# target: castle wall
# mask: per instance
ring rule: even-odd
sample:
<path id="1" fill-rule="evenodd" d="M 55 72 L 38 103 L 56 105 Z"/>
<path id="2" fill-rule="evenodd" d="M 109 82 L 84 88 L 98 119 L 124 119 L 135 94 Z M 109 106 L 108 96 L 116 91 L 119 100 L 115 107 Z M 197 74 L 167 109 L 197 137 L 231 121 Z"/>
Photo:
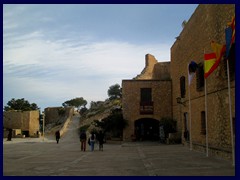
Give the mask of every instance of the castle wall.
<path id="1" fill-rule="evenodd" d="M 4 112 L 3 127 L 7 129 L 21 129 L 21 131 L 29 131 L 29 136 L 33 136 L 36 135 L 37 131 L 39 131 L 39 111 L 37 110 L 33 111 L 8 111 Z"/>
<path id="2" fill-rule="evenodd" d="M 182 127 L 178 127 L 184 132 L 183 122 L 184 118 L 184 112 L 190 113 L 189 108 L 189 92 L 190 90 L 191 106 L 191 117 L 192 121 L 191 123 L 192 127 L 191 131 L 193 144 L 196 149 L 199 144 L 203 148 L 206 144 L 206 135 L 201 133 L 201 112 L 205 110 L 205 97 L 204 88 L 201 90 L 197 90 L 197 86 L 196 75 L 194 78 L 189 89 L 188 82 L 188 71 L 187 67 L 191 60 L 197 63 L 204 63 L 204 53 L 210 53 L 212 52 L 210 44 L 212 40 L 221 44 L 225 44 L 225 29 L 227 24 L 235 14 L 235 6 L 230 4 L 206 4 L 208 5 L 200 4 L 197 8 L 188 22 L 171 48 L 171 67 L 172 89 L 173 118 L 178 119 L 178 124 L 182 124 Z M 231 152 L 231 133 L 229 115 L 228 88 L 226 72 L 226 67 L 222 60 L 219 66 L 207 79 L 208 125 L 208 135 L 209 147 L 213 149 L 220 149 L 226 152 Z M 183 100 L 186 103 L 186 107 L 177 103 L 176 98 L 181 96 L 180 89 L 180 76 L 185 76 L 186 80 L 185 84 L 186 90 L 186 94 Z M 233 117 L 235 118 L 235 80 L 231 80 L 231 96 Z M 188 128 L 190 125 L 188 120 L 188 122 Z"/>

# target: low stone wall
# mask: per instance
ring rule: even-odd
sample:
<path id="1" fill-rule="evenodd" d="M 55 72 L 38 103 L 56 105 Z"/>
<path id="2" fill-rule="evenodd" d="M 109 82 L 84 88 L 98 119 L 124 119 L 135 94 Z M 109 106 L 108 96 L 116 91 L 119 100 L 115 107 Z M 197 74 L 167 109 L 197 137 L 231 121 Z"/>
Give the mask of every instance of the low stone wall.
<path id="1" fill-rule="evenodd" d="M 74 108 L 70 108 L 72 109 L 69 109 L 67 118 L 62 127 L 60 131 L 60 136 L 61 136 L 65 133 L 67 128 L 69 124 L 72 120 L 72 119 L 74 112 Z"/>

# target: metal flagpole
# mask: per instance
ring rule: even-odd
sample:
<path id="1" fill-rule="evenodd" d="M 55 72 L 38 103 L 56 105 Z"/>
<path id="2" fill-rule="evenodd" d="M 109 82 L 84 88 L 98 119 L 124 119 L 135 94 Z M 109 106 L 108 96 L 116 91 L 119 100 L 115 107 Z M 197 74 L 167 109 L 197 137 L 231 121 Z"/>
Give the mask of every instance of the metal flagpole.
<path id="1" fill-rule="evenodd" d="M 188 71 L 188 79 L 189 85 L 188 83 L 189 91 L 189 113 L 190 127 L 190 150 L 192 150 L 192 136 L 191 121 L 191 107 L 190 92 L 190 83 L 189 70 Z"/>
<path id="2" fill-rule="evenodd" d="M 204 78 L 205 88 L 205 118 L 206 132 L 206 155 L 208 158 L 208 115 L 207 100 L 207 82 L 206 78 Z M 205 47 L 204 49 L 204 55 L 205 53 Z"/>
<path id="3" fill-rule="evenodd" d="M 206 155 L 208 158 L 208 118 L 207 103 L 207 81 L 205 77 L 205 116 L 206 130 Z"/>
<path id="4" fill-rule="evenodd" d="M 234 167 L 235 165 L 235 147 L 233 133 L 233 128 L 232 115 L 231 102 L 231 98 L 230 85 L 230 81 L 229 66 L 229 60 L 227 60 L 227 66 L 228 82 L 228 90 L 229 100 L 229 104 L 230 120 L 231 133 L 232 147 L 232 163 Z"/>

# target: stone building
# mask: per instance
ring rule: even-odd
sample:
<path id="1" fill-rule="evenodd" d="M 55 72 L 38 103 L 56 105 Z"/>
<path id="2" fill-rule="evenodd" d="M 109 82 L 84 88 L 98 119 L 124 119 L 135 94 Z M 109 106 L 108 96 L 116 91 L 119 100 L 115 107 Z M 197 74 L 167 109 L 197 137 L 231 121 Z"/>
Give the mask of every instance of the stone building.
<path id="1" fill-rule="evenodd" d="M 210 44 L 212 40 L 220 44 L 225 44 L 225 28 L 235 14 L 235 5 L 229 4 L 201 4 L 196 9 L 189 20 L 185 25 L 177 40 L 175 42 L 171 48 L 171 68 L 172 90 L 172 102 L 173 118 L 178 119 L 178 130 L 182 132 L 182 142 L 187 145 L 191 145 L 193 149 L 198 149 L 206 152 L 206 145 L 208 145 L 210 154 L 221 154 L 221 156 L 231 157 L 232 148 L 231 137 L 231 129 L 229 107 L 227 73 L 226 64 L 226 60 L 222 60 L 216 70 L 206 79 L 207 83 L 204 83 L 204 53 L 211 53 L 212 51 Z M 231 80 L 230 84 L 231 88 L 231 96 L 233 119 L 233 130 L 235 126 L 235 61 L 235 45 L 231 50 L 229 59 Z M 199 65 L 195 76 L 189 87 L 188 78 L 188 65 L 191 61 L 195 61 Z M 205 85 L 207 89 L 207 112 L 205 110 Z M 207 124 L 206 123 L 205 113 L 207 113 Z M 189 102 L 189 92 L 190 94 L 190 105 Z"/>
<path id="2" fill-rule="evenodd" d="M 128 127 L 124 130 L 123 135 L 123 141 L 129 141 L 133 136 L 139 140 L 158 140 L 159 136 L 159 122 L 162 117 L 172 117 L 172 97 L 170 73 L 170 62 L 158 62 L 153 55 L 147 54 L 145 58 L 146 65 L 141 74 L 134 78 L 130 80 L 122 80 L 122 96 L 123 116 L 128 122 Z"/>
<path id="3" fill-rule="evenodd" d="M 152 133 L 156 134 L 159 133 L 158 127 L 158 123 L 161 117 L 169 116 L 177 120 L 177 130 L 181 135 L 181 139 L 183 144 L 191 148 L 206 152 L 210 155 L 216 155 L 230 160 L 234 151 L 235 145 L 233 145 L 235 141 L 235 42 L 230 51 L 229 60 L 231 101 L 229 101 L 227 70 L 227 61 L 223 58 L 215 71 L 204 82 L 204 54 L 213 52 L 210 43 L 214 41 L 220 44 L 226 44 L 225 39 L 225 28 L 235 14 L 235 4 L 201 4 L 196 9 L 189 20 L 185 23 L 182 31 L 171 48 L 171 62 L 158 63 L 154 57 L 150 55 L 146 55 L 146 66 L 140 75 L 131 80 L 122 80 L 122 96 L 123 115 L 125 119 L 129 121 L 129 127 L 124 132 L 123 140 L 130 140 L 132 134 L 138 134 L 137 130 L 141 129 L 141 124 L 144 124 L 143 132 L 146 137 L 150 128 L 153 128 Z M 195 76 L 189 86 L 188 79 L 188 66 L 191 61 L 197 62 L 198 66 Z M 207 97 L 207 111 L 205 111 L 205 86 Z M 231 102 L 232 119 L 230 120 L 229 102 Z"/>
<path id="4" fill-rule="evenodd" d="M 37 136 L 37 135 L 39 131 L 39 110 L 35 110 L 33 111 L 8 111 L 4 112 L 3 117 L 3 128 L 6 129 L 13 129 L 13 137 L 25 135 L 26 137 L 33 136 Z M 4 132 L 4 136 L 6 137 L 6 135 Z"/>

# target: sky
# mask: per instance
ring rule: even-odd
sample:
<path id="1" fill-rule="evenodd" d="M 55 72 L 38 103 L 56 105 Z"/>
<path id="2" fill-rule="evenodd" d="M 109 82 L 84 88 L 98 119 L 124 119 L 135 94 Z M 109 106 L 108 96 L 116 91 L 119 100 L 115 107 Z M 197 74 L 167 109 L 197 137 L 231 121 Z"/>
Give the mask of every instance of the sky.
<path id="1" fill-rule="evenodd" d="M 103 101 L 108 98 L 107 91 L 111 85 L 118 84 L 121 86 L 122 80 L 135 78 L 145 68 L 145 54 L 153 54 L 159 62 L 166 61 L 170 61 L 170 49 L 177 37 L 182 32 L 182 23 L 184 20 L 188 21 L 198 4 L 124 4 L 120 5 L 108 4 L 18 4 L 3 4 L 3 108 L 13 98 L 18 99 L 23 98 L 31 103 L 35 103 L 43 110 L 48 107 L 57 107 L 62 105 L 65 101 L 79 97 L 83 97 L 88 103 L 88 107 L 91 101 Z"/>

